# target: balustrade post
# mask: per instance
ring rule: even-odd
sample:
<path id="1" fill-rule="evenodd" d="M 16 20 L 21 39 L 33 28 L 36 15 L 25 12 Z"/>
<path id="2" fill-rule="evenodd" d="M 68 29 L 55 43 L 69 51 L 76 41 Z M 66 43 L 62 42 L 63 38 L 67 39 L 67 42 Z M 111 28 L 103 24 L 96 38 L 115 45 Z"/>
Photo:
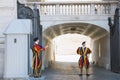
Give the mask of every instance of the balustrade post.
<path id="1" fill-rule="evenodd" d="M 60 5 L 58 4 L 56 4 L 55 13 L 55 15 L 59 15 L 60 13 Z"/>
<path id="2" fill-rule="evenodd" d="M 116 6 L 117 8 L 116 4 L 113 3 L 113 5 L 111 2 L 110 7 L 110 14 L 114 14 L 115 12 Z"/>
<path id="3" fill-rule="evenodd" d="M 40 15 L 42 15 L 42 8 L 40 4 L 38 5 L 37 5 L 39 9 Z"/>
<path id="4" fill-rule="evenodd" d="M 91 11 L 91 15 L 94 15 L 96 13 L 95 10 L 96 12 L 95 5 L 96 4 L 91 3 L 91 8 L 90 6 Z"/>

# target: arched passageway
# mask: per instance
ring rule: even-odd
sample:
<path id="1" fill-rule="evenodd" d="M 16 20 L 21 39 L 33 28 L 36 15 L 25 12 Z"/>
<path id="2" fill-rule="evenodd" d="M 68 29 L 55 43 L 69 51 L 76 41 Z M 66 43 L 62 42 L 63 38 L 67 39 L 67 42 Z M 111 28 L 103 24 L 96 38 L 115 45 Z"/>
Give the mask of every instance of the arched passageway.
<path id="1" fill-rule="evenodd" d="M 96 62 L 95 63 L 95 65 L 103 67 L 107 69 L 110 69 L 110 50 L 109 35 L 108 31 L 107 31 L 99 26 L 93 24 L 83 23 L 63 23 L 65 24 L 60 24 L 52 26 L 48 27 L 50 28 L 45 29 L 43 33 L 44 41 L 43 43 L 46 45 L 47 44 L 49 45 L 49 49 L 47 51 L 48 55 L 47 53 L 46 56 L 44 58 L 44 67 L 47 67 L 54 62 L 55 62 L 55 53 L 56 55 L 55 48 L 54 39 L 58 36 L 68 34 L 75 34 L 87 36 L 91 38 L 90 44 L 91 43 L 93 44 L 91 46 L 92 50 L 92 61 Z"/>

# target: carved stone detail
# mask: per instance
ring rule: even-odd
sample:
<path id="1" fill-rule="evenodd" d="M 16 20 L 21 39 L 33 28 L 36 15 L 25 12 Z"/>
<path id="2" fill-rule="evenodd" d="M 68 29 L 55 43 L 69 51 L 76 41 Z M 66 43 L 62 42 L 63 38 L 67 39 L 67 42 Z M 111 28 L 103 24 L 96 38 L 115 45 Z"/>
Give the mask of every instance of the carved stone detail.
<path id="1" fill-rule="evenodd" d="M 25 5 L 20 3 L 17 1 L 17 18 L 20 19 L 32 19 L 33 17 L 33 12 L 31 8 L 26 6 Z"/>
<path id="2" fill-rule="evenodd" d="M 117 21 L 118 23 L 119 12 L 119 8 L 116 8 L 114 18 L 113 24 L 112 21 L 111 17 L 108 18 L 108 24 L 110 28 L 110 36 L 113 36 L 115 31 L 118 24 Z"/>

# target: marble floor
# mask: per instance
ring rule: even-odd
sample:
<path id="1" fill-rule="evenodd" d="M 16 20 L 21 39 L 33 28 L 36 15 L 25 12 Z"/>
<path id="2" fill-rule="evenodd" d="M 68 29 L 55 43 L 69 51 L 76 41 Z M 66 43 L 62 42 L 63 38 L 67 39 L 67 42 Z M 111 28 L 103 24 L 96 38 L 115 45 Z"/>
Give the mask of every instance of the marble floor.
<path id="1" fill-rule="evenodd" d="M 108 70 L 106 70 L 103 68 L 97 67 L 92 65 L 91 67 L 90 65 L 89 74 L 91 75 L 87 76 L 86 77 L 85 69 L 83 70 L 83 74 L 82 76 L 78 75 L 81 73 L 79 73 L 79 69 L 77 63 L 68 63 L 62 62 L 58 62 L 54 64 L 53 64 L 43 72 L 42 73 L 42 78 L 37 78 L 21 79 L 0 79 L 1 80 L 120 80 L 120 74 L 114 73 Z"/>
<path id="2" fill-rule="evenodd" d="M 58 64 L 54 64 L 51 68 L 47 69 L 44 73 L 46 74 L 46 80 L 120 80 L 120 74 L 114 73 L 108 70 L 103 69 L 103 68 L 92 66 L 90 67 L 89 72 L 89 74 L 91 75 L 87 76 L 86 77 L 85 70 L 84 68 L 83 74 L 81 77 L 79 74 L 79 69 L 77 65 L 77 63 L 56 63 Z"/>

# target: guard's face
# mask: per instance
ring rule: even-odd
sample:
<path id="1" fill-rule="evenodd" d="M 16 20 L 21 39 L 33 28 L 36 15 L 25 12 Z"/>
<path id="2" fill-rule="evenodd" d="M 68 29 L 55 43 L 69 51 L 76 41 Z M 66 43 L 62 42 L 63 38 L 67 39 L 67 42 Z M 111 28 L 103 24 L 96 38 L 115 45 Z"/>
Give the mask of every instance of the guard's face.
<path id="1" fill-rule="evenodd" d="M 84 47 L 87 45 L 84 43 L 83 46 Z"/>
<path id="2" fill-rule="evenodd" d="M 39 43 L 39 40 L 36 41 Z"/>

